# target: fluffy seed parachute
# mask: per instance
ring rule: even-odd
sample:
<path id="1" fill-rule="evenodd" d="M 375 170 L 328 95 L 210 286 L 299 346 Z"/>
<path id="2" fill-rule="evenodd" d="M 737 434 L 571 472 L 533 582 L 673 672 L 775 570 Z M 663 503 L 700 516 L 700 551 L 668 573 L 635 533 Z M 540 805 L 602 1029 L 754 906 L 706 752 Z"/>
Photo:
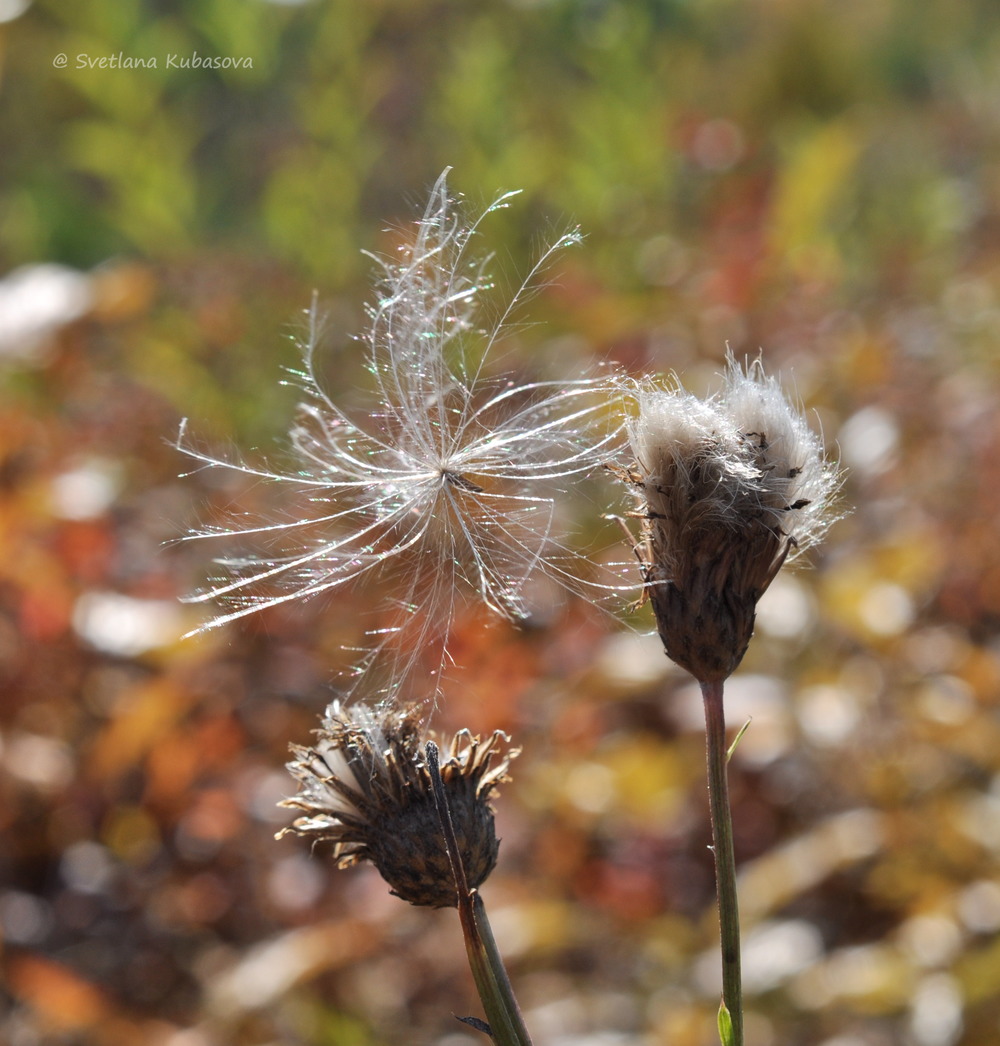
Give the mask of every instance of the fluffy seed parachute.
<path id="1" fill-rule="evenodd" d="M 472 224 L 465 224 L 446 187 L 447 170 L 436 183 L 415 235 L 391 259 L 375 258 L 383 271 L 376 300 L 367 308 L 370 324 L 363 338 L 375 391 L 368 410 L 347 410 L 326 393 L 316 373 L 321 324 L 314 305 L 302 349 L 303 366 L 295 375 L 305 397 L 289 437 L 294 459 L 287 471 L 214 457 L 189 444 L 182 429 L 179 447 L 205 467 L 230 469 L 287 487 L 306 508 L 292 519 L 202 529 L 189 538 L 255 543 L 265 551 L 216 559 L 223 575 L 190 600 L 221 605 L 224 611 L 202 627 L 216 627 L 268 607 L 379 579 L 385 601 L 396 609 L 374 646 L 392 648 L 385 690 L 394 693 L 429 645 L 446 657 L 446 636 L 461 599 L 470 594 L 509 620 L 529 616 L 526 588 L 531 577 L 543 572 L 568 588 L 613 588 L 614 578 L 592 583 L 592 571 L 569 551 L 557 499 L 566 487 L 607 460 L 622 436 L 623 422 L 610 411 L 607 384 L 603 379 L 548 380 L 524 383 L 488 378 L 486 361 L 520 298 L 557 251 L 580 240 L 574 230 L 549 246 L 496 322 L 483 331 L 476 322 L 480 297 L 491 285 L 482 263 L 470 257 L 468 247 L 484 216 L 506 206 L 515 193 L 502 194 Z"/>

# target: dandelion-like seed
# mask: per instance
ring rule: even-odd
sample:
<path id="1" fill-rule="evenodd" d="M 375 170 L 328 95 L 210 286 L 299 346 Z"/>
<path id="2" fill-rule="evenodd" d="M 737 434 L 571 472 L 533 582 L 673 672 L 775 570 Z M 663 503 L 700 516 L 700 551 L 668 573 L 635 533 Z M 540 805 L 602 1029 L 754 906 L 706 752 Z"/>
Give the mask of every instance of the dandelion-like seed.
<path id="1" fill-rule="evenodd" d="M 315 842 L 333 842 L 333 857 L 340 868 L 365 860 L 372 862 L 397 895 L 415 905 L 434 907 L 457 906 L 456 888 L 425 754 L 427 737 L 418 707 L 374 711 L 361 704 L 346 708 L 335 702 L 328 708 L 316 741 L 311 747 L 291 746 L 295 758 L 287 767 L 300 784 L 299 794 L 279 804 L 305 812 L 281 836 L 292 832 Z M 440 775 L 468 885 L 475 889 L 486 879 L 496 864 L 498 848 L 490 799 L 499 784 L 508 780 L 507 769 L 517 750 L 502 751 L 508 738 L 498 730 L 484 741 L 463 729 L 451 739 L 440 765 Z"/>
<path id="2" fill-rule="evenodd" d="M 742 661 L 753 631 L 756 604 L 787 558 L 818 542 L 833 520 L 829 503 L 839 484 L 837 469 L 825 460 L 821 441 L 785 396 L 777 379 L 766 375 L 759 360 L 744 369 L 731 360 L 719 395 L 704 401 L 681 389 L 665 390 L 647 381 L 633 391 L 639 409 L 628 430 L 637 465 L 625 475 L 640 503 L 642 539 L 638 547 L 645 586 L 667 654 L 702 683 L 725 680 Z"/>
<path id="3" fill-rule="evenodd" d="M 518 301 L 556 251 L 580 239 L 575 231 L 562 236 L 543 255 L 494 325 L 484 332 L 476 324 L 478 299 L 491 285 L 482 264 L 469 257 L 468 247 L 483 217 L 466 226 L 448 193 L 444 173 L 436 184 L 414 239 L 400 247 L 397 259 L 375 259 L 384 271 L 377 300 L 368 308 L 370 325 L 364 337 L 375 388 L 370 410 L 358 413 L 340 407 L 324 390 L 315 372 L 320 322 L 313 306 L 298 379 L 306 397 L 290 435 L 295 461 L 286 472 L 215 458 L 187 444 L 182 430 L 180 448 L 207 467 L 235 469 L 304 492 L 308 510 L 290 521 L 202 530 L 191 538 L 239 538 L 268 546 L 266 553 L 217 559 L 225 575 L 191 600 L 221 604 L 225 611 L 204 627 L 215 627 L 267 607 L 392 575 L 387 600 L 400 611 L 384 632 L 397 651 L 387 690 L 395 690 L 431 637 L 443 643 L 463 591 L 475 595 L 496 613 L 513 620 L 529 616 L 524 587 L 535 571 L 544 571 L 568 588 L 587 587 L 586 571 L 573 564 L 555 509 L 557 496 L 572 480 L 602 464 L 623 426 L 609 411 L 606 383 L 598 379 L 520 383 L 487 378 L 484 365 Z M 482 215 L 506 206 L 514 192 L 501 195 Z M 411 635 L 408 655 L 399 635 Z"/>

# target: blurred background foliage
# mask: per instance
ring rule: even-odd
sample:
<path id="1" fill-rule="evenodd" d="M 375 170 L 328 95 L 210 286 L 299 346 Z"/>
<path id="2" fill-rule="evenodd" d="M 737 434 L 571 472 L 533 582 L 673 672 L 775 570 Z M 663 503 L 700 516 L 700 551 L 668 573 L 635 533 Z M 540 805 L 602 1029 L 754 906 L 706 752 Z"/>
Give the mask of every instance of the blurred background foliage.
<path id="1" fill-rule="evenodd" d="M 275 842 L 288 742 L 307 740 L 358 632 L 366 597 L 289 607 L 183 643 L 198 617 L 176 601 L 210 570 L 199 548 L 172 539 L 224 507 L 260 508 L 265 492 L 206 474 L 186 478 L 172 440 L 183 415 L 208 446 L 275 447 L 295 407 L 279 377 L 296 359 L 289 338 L 316 288 L 330 316 L 329 388 L 345 396 L 365 380 L 356 342 L 372 264 L 359 251 L 388 249 L 444 166 L 473 206 L 515 187 L 525 192 L 483 228 L 498 279 L 514 282 L 549 236 L 578 221 L 588 239 L 561 259 L 510 340 L 508 361 L 520 369 L 575 374 L 596 359 L 636 372 L 676 370 L 701 392 L 730 348 L 784 373 L 848 465 L 847 516 L 807 570 L 783 574 L 761 606 L 757 639 L 729 691 L 730 720 L 754 719 L 732 765 L 751 1046 L 983 1046 L 1000 1038 L 1000 494 L 1000 13 L 994 0 L 438 0 L 186 0 L 0 0 L 0 929 L 0 1038 L 12 1045 L 195 1046 L 442 1044 L 483 1042 L 451 1016 L 478 1012 L 454 914 L 410 909 L 369 868 L 337 873 L 294 840 Z M 699 1046 L 712 1042 L 718 966 L 699 703 L 639 615 L 636 632 L 572 603 L 527 633 L 469 618 L 455 641 L 456 666 L 435 721 L 441 728 L 508 729 L 525 749 L 499 802 L 501 865 L 483 890 L 537 1044 Z M 249 58 L 252 68 L 192 68 L 191 56 Z M 593 519 L 620 494 L 573 506 Z"/>

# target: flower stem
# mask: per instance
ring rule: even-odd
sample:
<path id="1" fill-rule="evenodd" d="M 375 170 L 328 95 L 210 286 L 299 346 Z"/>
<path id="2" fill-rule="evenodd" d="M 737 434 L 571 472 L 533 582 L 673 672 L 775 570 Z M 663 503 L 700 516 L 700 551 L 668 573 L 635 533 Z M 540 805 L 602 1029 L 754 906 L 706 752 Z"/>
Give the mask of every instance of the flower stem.
<path id="1" fill-rule="evenodd" d="M 482 899 L 477 890 L 472 890 L 465 904 L 460 905 L 460 915 L 470 965 L 488 1020 L 491 1036 L 498 1046 L 531 1046 L 531 1042 L 487 918 Z"/>
<path id="2" fill-rule="evenodd" d="M 531 1042 L 478 891 L 469 888 L 440 772 L 438 747 L 430 740 L 426 746 L 427 764 L 431 777 L 436 808 L 444 835 L 456 887 L 459 914 L 471 971 L 487 1017 L 490 1037 L 499 1046 L 531 1046 Z"/>
<path id="3" fill-rule="evenodd" d="M 729 798 L 727 772 L 728 753 L 723 698 L 723 681 L 700 683 L 705 708 L 708 779 L 720 925 L 723 984 L 723 1000 L 732 1021 L 732 1046 L 743 1046 L 743 1019 L 739 920 L 731 812 Z"/>

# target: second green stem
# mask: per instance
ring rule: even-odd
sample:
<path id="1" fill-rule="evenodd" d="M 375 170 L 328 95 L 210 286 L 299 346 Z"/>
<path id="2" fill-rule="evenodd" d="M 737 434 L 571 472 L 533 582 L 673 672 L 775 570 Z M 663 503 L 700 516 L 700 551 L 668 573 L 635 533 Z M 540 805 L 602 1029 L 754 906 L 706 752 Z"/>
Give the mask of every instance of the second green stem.
<path id="1" fill-rule="evenodd" d="M 723 1000 L 732 1020 L 733 1046 L 743 1046 L 743 1018 L 740 934 L 732 822 L 728 788 L 728 754 L 723 697 L 723 681 L 700 684 L 705 707 L 708 779 L 720 925 L 722 962 Z"/>

